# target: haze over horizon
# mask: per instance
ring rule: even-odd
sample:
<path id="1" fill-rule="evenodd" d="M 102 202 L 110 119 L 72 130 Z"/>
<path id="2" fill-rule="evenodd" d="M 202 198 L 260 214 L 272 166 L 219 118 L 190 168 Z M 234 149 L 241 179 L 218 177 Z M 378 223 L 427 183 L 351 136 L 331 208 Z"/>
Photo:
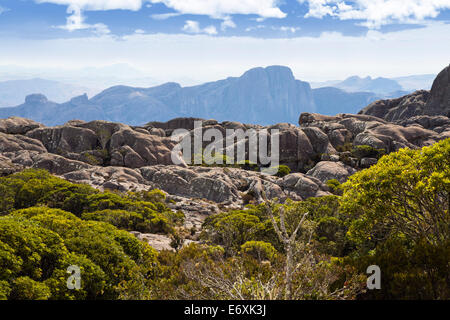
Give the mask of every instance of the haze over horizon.
<path id="1" fill-rule="evenodd" d="M 195 74 L 183 76 L 173 76 L 165 74 L 154 74 L 149 71 L 144 70 L 127 63 L 118 63 L 109 65 L 88 66 L 81 68 L 61 68 L 51 67 L 47 68 L 34 66 L 30 67 L 14 65 L 0 65 L 0 82 L 7 82 L 21 80 L 45 80 L 58 81 L 64 84 L 82 86 L 89 90 L 86 91 L 90 96 L 107 88 L 113 86 L 120 85 L 140 87 L 150 87 L 170 82 L 178 83 L 184 87 L 196 86 L 208 82 L 213 82 L 232 77 L 240 77 L 246 72 L 251 69 L 260 67 L 264 68 L 271 65 L 264 65 L 248 68 L 222 77 L 218 76 L 202 80 L 197 78 Z M 432 72 L 421 74 L 416 73 L 402 74 L 395 76 L 374 75 L 361 73 L 359 74 L 349 74 L 342 78 L 325 77 L 318 79 L 314 78 L 312 79 L 303 77 L 301 72 L 299 72 L 287 65 L 282 65 L 291 69 L 296 79 L 309 82 L 313 88 L 328 86 L 333 86 L 335 83 L 343 81 L 353 77 L 377 79 L 377 78 L 394 79 L 394 80 L 412 77 L 421 77 L 426 78 L 425 84 L 430 79 L 434 79 L 437 73 Z M 431 89 L 428 87 L 414 87 L 414 89 Z"/>
<path id="2" fill-rule="evenodd" d="M 112 74 L 120 81 L 146 77 L 150 86 L 168 81 L 175 81 L 187 86 L 234 76 L 238 77 L 250 68 L 277 65 L 289 66 L 298 79 L 312 82 L 345 79 L 352 75 L 390 78 L 411 75 L 436 74 L 449 63 L 450 39 L 450 0 L 430 1 L 411 0 L 405 3 L 396 0 L 362 1 L 326 1 L 308 0 L 266 1 L 246 0 L 230 5 L 230 1 L 214 0 L 204 6 L 204 1 L 154 0 L 122 0 L 113 2 L 100 0 L 30 0 L 22 1 L 0 0 L 0 80 L 7 80 L 1 66 L 20 66 L 24 69 L 42 69 L 36 73 L 29 72 L 34 77 L 49 78 L 44 71 L 77 72 L 81 69 L 90 69 L 91 74 L 101 69 L 100 75 L 111 78 L 112 66 L 119 66 L 118 72 Z M 86 78 L 91 78 L 90 73 L 85 71 Z M 381 6 L 386 9 L 381 12 L 377 9 Z M 13 68 L 12 73 L 20 74 L 17 70 Z M 129 68 L 119 67 L 129 64 Z"/>

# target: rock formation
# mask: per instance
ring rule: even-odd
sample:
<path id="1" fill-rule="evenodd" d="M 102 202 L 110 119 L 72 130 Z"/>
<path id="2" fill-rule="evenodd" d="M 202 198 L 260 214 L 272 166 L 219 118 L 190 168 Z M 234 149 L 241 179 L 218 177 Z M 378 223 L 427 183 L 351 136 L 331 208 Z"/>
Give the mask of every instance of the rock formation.
<path id="1" fill-rule="evenodd" d="M 382 118 L 388 121 L 400 121 L 408 119 L 415 116 L 441 116 L 450 117 L 450 66 L 439 73 L 433 84 L 431 91 L 421 90 L 400 98 L 387 100 L 380 100 L 373 103 L 360 111 L 360 114 L 370 115 Z"/>
<path id="2" fill-rule="evenodd" d="M 124 86 L 114 86 L 103 91 L 90 99 L 85 95 L 73 98 L 69 101 L 61 104 L 50 101 L 42 94 L 33 94 L 26 97 L 25 103 L 16 107 L 0 108 L 0 117 L 17 116 L 30 118 L 48 125 L 59 125 L 73 119 L 79 119 L 87 121 L 98 120 L 105 120 L 135 125 L 142 124 L 149 120 L 165 121 L 177 117 L 190 116 L 217 119 L 223 121 L 232 119 L 236 121 L 265 124 L 272 124 L 278 122 L 294 122 L 299 113 L 316 111 L 313 94 L 309 84 L 296 79 L 289 68 L 281 66 L 272 66 L 265 68 L 255 68 L 247 71 L 240 77 L 231 77 L 218 81 L 190 87 L 182 87 L 176 83 L 167 83 L 159 86 L 148 88 L 139 88 Z"/>
<path id="3" fill-rule="evenodd" d="M 230 206 L 239 206 L 248 201 L 260 202 L 275 198 L 283 199 L 290 198 L 298 200 L 330 194 L 326 181 L 333 179 L 343 182 L 356 171 L 376 163 L 377 159 L 370 155 L 360 158 L 352 154 L 352 147 L 360 145 L 392 152 L 404 147 L 417 148 L 435 143 L 450 136 L 450 120 L 446 117 L 420 116 L 394 124 L 373 116 L 342 114 L 335 116 L 326 116 L 310 113 L 302 113 L 297 126 L 283 123 L 270 127 L 192 118 L 178 118 L 165 123 L 151 122 L 141 127 L 132 127 L 124 124 L 101 121 L 71 121 L 62 126 L 48 127 L 30 120 L 15 117 L 0 120 L 0 160 L 1 174 L 8 174 L 26 167 L 42 168 L 71 181 L 90 184 L 100 189 L 135 190 L 158 188 L 173 196 L 189 199 L 197 199 Z M 172 164 L 171 151 L 176 144 L 170 137 L 174 129 L 183 128 L 193 133 L 194 121 L 202 121 L 203 129 L 214 128 L 224 133 L 231 128 L 263 130 L 279 129 L 280 147 L 280 164 L 290 166 L 292 173 L 284 177 L 271 176 L 235 167 L 225 167 L 177 166 Z"/>
<path id="4" fill-rule="evenodd" d="M 0 177 L 28 168 L 41 168 L 73 182 L 89 184 L 97 188 L 123 191 L 136 190 L 160 189 L 167 193 L 171 209 L 184 211 L 187 226 L 199 229 L 206 216 L 228 209 L 239 208 L 248 203 L 258 203 L 276 198 L 283 202 L 287 198 L 298 200 L 333 194 L 327 182 L 334 179 L 342 183 L 357 171 L 375 165 L 382 154 L 396 151 L 402 148 L 420 148 L 450 137 L 449 98 L 449 67 L 437 77 L 431 92 L 421 91 L 398 99 L 379 101 L 367 107 L 358 114 L 342 114 L 327 116 L 314 113 L 302 113 L 299 118 L 299 127 L 285 122 L 270 126 L 254 125 L 228 121 L 206 120 L 198 118 L 176 118 L 167 122 L 150 122 L 140 127 L 105 121 L 91 121 L 71 120 L 63 125 L 51 127 L 24 118 L 14 117 L 0 120 Z M 171 137 L 175 129 L 185 129 L 192 137 L 195 132 L 195 121 L 201 121 L 203 130 L 214 129 L 224 134 L 230 129 L 253 130 L 260 133 L 267 130 L 268 135 L 279 134 L 280 164 L 290 167 L 291 173 L 281 177 L 264 174 L 250 166 L 194 166 L 187 163 L 173 164 L 171 154 L 176 142 Z M 27 103 L 37 106 L 50 103 L 41 95 L 34 95 L 27 98 Z M 84 106 L 88 101 L 86 95 L 71 100 L 72 105 Z M 168 238 L 155 239 L 150 235 L 136 235 L 161 242 L 161 248 L 168 246 Z M 255 70 L 257 74 L 271 72 L 273 76 L 282 77 L 285 71 L 267 70 Z M 234 142 L 233 148 L 241 143 L 248 152 L 248 136 Z M 129 89 L 116 89 L 113 96 L 117 98 Z M 172 88 L 166 87 L 156 90 L 167 94 Z M 247 74 L 250 79 L 255 75 Z"/>
<path id="5" fill-rule="evenodd" d="M 150 122 L 140 127 L 105 121 L 90 121 L 72 120 L 60 126 L 49 127 L 29 119 L 14 117 L 0 120 L 0 177 L 29 168 L 40 168 L 73 182 L 88 184 L 96 188 L 123 191 L 160 189 L 167 193 L 169 206 L 174 210 L 181 210 L 185 216 L 185 227 L 199 231 L 206 216 L 225 210 L 241 208 L 248 203 L 259 203 L 277 198 L 282 202 L 289 198 L 300 201 L 312 197 L 331 195 L 332 191 L 327 182 L 334 179 L 342 183 L 357 171 L 375 165 L 382 154 L 396 151 L 402 148 L 420 148 L 450 137 L 449 98 L 448 68 L 438 76 L 431 92 L 421 91 L 398 99 L 379 101 L 367 107 L 359 114 L 342 114 L 327 116 L 314 113 L 302 113 L 299 118 L 299 127 L 285 122 L 270 126 L 254 125 L 228 121 L 206 120 L 198 118 L 176 118 L 167 122 Z M 272 134 L 279 134 L 280 164 L 290 167 L 291 173 L 281 177 L 264 174 L 252 167 L 238 166 L 193 166 L 188 163 L 172 164 L 171 153 L 177 142 L 170 137 L 176 129 L 184 129 L 192 136 L 196 133 L 194 123 L 201 120 L 203 130 L 215 129 L 224 135 L 230 129 L 252 130 Z M 159 249 L 170 249 L 171 240 L 168 236 L 136 233 L 137 237 L 147 241 Z M 28 97 L 28 103 L 38 106 L 49 103 L 41 94 Z M 87 102 L 86 95 L 71 100 L 72 105 L 84 106 Z M 232 145 L 244 144 L 248 153 L 248 137 L 244 137 Z"/>

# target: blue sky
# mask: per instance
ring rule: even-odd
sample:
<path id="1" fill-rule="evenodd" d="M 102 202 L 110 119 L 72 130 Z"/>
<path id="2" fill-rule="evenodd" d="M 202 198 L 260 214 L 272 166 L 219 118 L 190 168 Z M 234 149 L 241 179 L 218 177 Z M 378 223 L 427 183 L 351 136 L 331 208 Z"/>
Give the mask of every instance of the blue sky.
<path id="1" fill-rule="evenodd" d="M 252 67 L 279 64 L 290 66 L 298 78 L 309 80 L 341 79 L 353 74 L 379 76 L 396 76 L 425 73 L 435 73 L 450 63 L 450 0 L 218 0 L 0 0 L 0 65 L 13 65 L 38 68 L 77 68 L 125 63 L 149 76 L 162 79 L 187 77 L 202 81 L 239 74 Z"/>

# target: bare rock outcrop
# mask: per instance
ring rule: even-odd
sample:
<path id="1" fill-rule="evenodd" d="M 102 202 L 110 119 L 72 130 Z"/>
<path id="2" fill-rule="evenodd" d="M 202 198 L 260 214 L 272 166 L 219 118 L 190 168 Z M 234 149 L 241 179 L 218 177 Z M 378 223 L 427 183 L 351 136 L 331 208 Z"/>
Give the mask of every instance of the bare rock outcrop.
<path id="1" fill-rule="evenodd" d="M 404 147 L 419 148 L 450 137 L 450 122 L 449 117 L 422 115 L 392 123 L 372 115 L 339 114 L 335 116 L 327 116 L 311 113 L 302 113 L 299 119 L 300 126 L 283 123 L 267 127 L 228 121 L 220 123 L 214 120 L 204 120 L 193 118 L 178 118 L 165 123 L 153 122 L 141 127 L 133 127 L 123 124 L 104 121 L 70 121 L 61 126 L 47 127 L 26 119 L 14 118 L 0 120 L 0 174 L 8 174 L 27 167 L 45 169 L 70 181 L 89 184 L 97 188 L 123 191 L 159 188 L 179 200 L 173 210 L 181 210 L 190 217 L 191 225 L 198 225 L 202 219 L 195 218 L 219 211 L 219 207 L 236 208 L 246 203 L 259 203 L 276 198 L 282 201 L 288 198 L 299 200 L 331 194 L 325 182 L 332 179 L 343 182 L 356 171 L 376 164 L 377 158 L 368 155 L 356 158 L 352 150 L 355 146 L 364 145 L 390 153 Z M 243 143 L 248 156 L 250 136 L 256 134 L 265 134 L 268 142 L 276 134 L 279 139 L 279 163 L 291 167 L 292 173 L 282 177 L 266 175 L 250 166 L 209 166 L 173 165 L 171 155 L 176 142 L 170 138 L 175 129 L 186 129 L 185 134 L 194 136 L 194 125 L 194 121 L 202 121 L 203 130 L 214 129 L 224 135 L 230 129 L 245 131 L 252 128 L 252 134 L 246 134 L 235 140 L 231 148 L 236 148 Z M 226 152 L 225 139 L 216 141 L 223 143 L 222 153 Z"/>
<path id="2" fill-rule="evenodd" d="M 4 119 L 0 119 L 0 132 L 8 134 L 24 134 L 32 130 L 43 126 L 43 125 L 32 120 L 27 119 L 18 117 L 9 117 L 11 118 Z"/>
<path id="3" fill-rule="evenodd" d="M 450 117 L 450 66 L 449 66 L 443 70 L 439 73 L 432 86 L 430 96 L 427 102 L 425 113 L 427 115 L 435 116 L 438 115 L 442 115 Z"/>
<path id="4" fill-rule="evenodd" d="M 348 177 L 357 172 L 355 169 L 341 162 L 321 161 L 312 169 L 307 172 L 307 175 L 319 179 L 323 184 L 330 180 L 335 179 L 342 183 L 346 181 Z"/>
<path id="5" fill-rule="evenodd" d="M 164 251 L 162 250 L 171 251 L 175 251 L 175 249 L 171 246 L 172 242 L 172 240 L 169 236 L 160 234 L 156 234 L 142 233 L 136 231 L 132 231 L 131 234 L 133 234 L 138 239 L 146 242 L 157 251 Z M 183 247 L 188 245 L 191 243 L 196 242 L 188 239 L 184 239 L 182 245 Z"/>
<path id="6" fill-rule="evenodd" d="M 82 152 L 96 149 L 98 145 L 98 139 L 95 133 L 91 130 L 69 125 L 53 127 L 43 127 L 27 132 L 26 136 L 41 141 L 46 148 L 48 152 L 58 154 L 64 155 L 68 153 L 80 153 Z"/>
<path id="7" fill-rule="evenodd" d="M 444 117 L 437 119 L 428 118 L 428 122 L 440 124 L 442 126 L 440 131 L 435 131 L 424 128 L 420 123 L 418 118 L 416 122 L 406 122 L 405 125 L 390 123 L 382 119 L 371 116 L 363 115 L 340 114 L 334 117 L 311 114 L 302 114 L 299 121 L 301 126 L 318 128 L 323 132 L 327 134 L 328 138 L 332 143 L 335 149 L 341 149 L 345 144 L 360 145 L 367 145 L 377 149 L 383 149 L 387 152 L 392 152 L 404 147 L 417 148 L 432 144 L 442 139 L 442 133 L 450 129 L 450 127 Z"/>
<path id="8" fill-rule="evenodd" d="M 92 165 L 106 165 L 123 166 L 131 168 L 139 168 L 147 165 L 166 164 L 172 164 L 170 153 L 175 143 L 168 138 L 151 135 L 148 131 L 140 129 L 133 129 L 129 126 L 121 124 L 102 121 L 83 122 L 71 121 L 62 126 L 52 127 L 39 127 L 33 130 L 26 132 L 27 137 L 41 142 L 47 152 L 60 155 L 73 160 L 85 162 Z"/>
<path id="9" fill-rule="evenodd" d="M 136 191 L 153 189 L 154 185 L 145 180 L 138 171 L 129 168 L 109 166 L 111 167 L 92 167 L 74 171 L 63 174 L 62 177 L 70 181 L 77 183 L 83 183 L 88 184 L 98 189 L 105 190 L 105 189 L 123 191 Z"/>
<path id="10" fill-rule="evenodd" d="M 0 177 L 9 175 L 17 172 L 22 170 L 24 168 L 23 167 L 12 163 L 10 159 L 6 157 L 0 155 Z"/>
<path id="11" fill-rule="evenodd" d="M 21 135 L 16 135 L 0 133 L 0 153 L 13 153 L 25 150 L 30 151 L 35 151 L 39 153 L 43 153 L 48 152 L 44 146 L 40 141 Z"/>
<path id="12" fill-rule="evenodd" d="M 396 99 L 380 100 L 374 102 L 359 112 L 359 114 L 375 116 L 390 121 L 394 121 L 402 119 L 406 119 L 415 116 L 424 114 L 427 102 L 430 96 L 430 92 L 425 90 L 420 90 L 410 94 Z"/>
<path id="13" fill-rule="evenodd" d="M 86 183 L 100 189 L 110 189 L 123 191 L 132 190 L 146 190 L 156 188 L 161 189 L 171 196 L 189 199 L 197 199 L 204 202 L 220 203 L 226 206 L 238 206 L 243 204 L 245 198 L 251 197 L 252 202 L 258 203 L 276 198 L 283 200 L 290 198 L 300 200 L 312 197 L 330 194 L 327 187 L 317 178 L 298 173 L 291 174 L 283 178 L 265 175 L 259 173 L 236 168 L 216 168 L 194 167 L 184 168 L 172 165 L 168 166 L 159 165 L 134 169 L 119 167 L 91 167 L 73 171 L 62 175 L 65 179 L 77 183 Z M 211 207 L 203 213 L 210 211 Z M 216 211 L 212 207 L 212 212 Z"/>

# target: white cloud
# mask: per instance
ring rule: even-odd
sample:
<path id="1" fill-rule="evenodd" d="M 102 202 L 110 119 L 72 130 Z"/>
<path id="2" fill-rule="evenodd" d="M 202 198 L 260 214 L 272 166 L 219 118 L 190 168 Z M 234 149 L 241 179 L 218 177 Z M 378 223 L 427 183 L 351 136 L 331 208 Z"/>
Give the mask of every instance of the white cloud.
<path id="1" fill-rule="evenodd" d="M 164 20 L 168 19 L 172 17 L 180 16 L 182 14 L 178 13 L 165 13 L 161 14 L 152 14 L 150 17 L 155 20 Z"/>
<path id="2" fill-rule="evenodd" d="M 199 24 L 197 21 L 187 20 L 184 25 L 182 30 L 191 33 L 199 33 L 201 32 Z"/>
<path id="3" fill-rule="evenodd" d="M 203 29 L 203 32 L 210 35 L 215 35 L 217 34 L 217 30 L 216 27 L 215 27 L 211 25 L 212 26 L 209 26 Z"/>
<path id="4" fill-rule="evenodd" d="M 65 5 L 73 8 L 74 7 L 78 8 L 82 10 L 92 11 L 96 11 L 113 10 L 119 9 L 136 11 L 141 9 L 143 3 L 148 1 L 146 0 L 35 0 L 35 2 L 40 3 L 52 3 L 61 5 Z"/>
<path id="5" fill-rule="evenodd" d="M 67 19 L 67 24 L 61 28 L 71 31 L 81 29 L 94 29 L 98 33 L 109 33 L 109 29 L 106 25 L 102 24 L 91 25 L 84 23 L 83 11 L 94 11 L 115 10 L 119 9 L 137 11 L 147 2 L 146 7 L 152 6 L 150 3 L 162 3 L 167 7 L 177 11 L 176 13 L 154 14 L 150 17 L 156 20 L 164 20 L 176 16 L 184 14 L 189 14 L 206 15 L 218 19 L 222 19 L 221 29 L 233 28 L 237 27 L 230 17 L 231 14 L 252 14 L 257 15 L 261 18 L 283 18 L 287 15 L 277 7 L 278 0 L 33 0 L 38 3 L 51 3 L 68 6 L 67 12 L 72 15 Z M 199 31 L 200 33 L 217 34 L 217 30 L 214 26 L 210 26 Z M 188 31 L 192 26 L 188 25 L 186 27 Z"/>
<path id="6" fill-rule="evenodd" d="M 373 29 L 378 28 L 383 25 L 394 23 L 422 23 L 428 18 L 435 18 L 441 10 L 450 9 L 450 0 L 355 0 L 351 1 L 337 0 L 297 0 L 301 3 L 309 3 L 309 10 L 305 17 L 309 17 L 322 18 L 327 15 L 336 17 L 342 20 L 356 19 L 366 21 L 361 24 Z"/>
<path id="7" fill-rule="evenodd" d="M 278 30 L 284 32 L 288 32 L 295 33 L 301 29 L 300 27 L 283 26 L 277 27 L 273 26 L 272 29 L 274 30 Z"/>
<path id="8" fill-rule="evenodd" d="M 92 11 L 120 9 L 137 11 L 141 9 L 142 5 L 147 2 L 154 3 L 162 3 L 166 6 L 175 10 L 182 14 L 192 14 L 207 15 L 216 18 L 220 18 L 232 14 L 253 14 L 267 18 L 283 18 L 287 15 L 277 7 L 278 0 L 34 0 L 38 3 L 51 3 L 80 8 L 82 10 Z"/>
<path id="9" fill-rule="evenodd" d="M 85 18 L 80 8 L 74 7 L 69 7 L 67 11 L 71 15 L 66 19 L 67 21 L 66 25 L 57 27 L 59 28 L 67 30 L 70 32 L 77 30 L 88 29 L 92 29 L 98 35 L 103 35 L 111 33 L 109 29 L 105 24 L 100 23 L 94 24 L 89 24 L 85 23 Z"/>
<path id="10" fill-rule="evenodd" d="M 300 27 L 284 26 L 267 26 L 260 24 L 259 25 L 248 27 L 244 30 L 247 32 L 253 31 L 261 29 L 270 28 L 271 30 L 285 32 L 285 33 L 289 32 L 293 34 L 302 29 Z"/>
<path id="11" fill-rule="evenodd" d="M 260 23 L 260 25 L 249 27 L 248 27 L 244 30 L 247 32 L 254 31 L 259 29 L 263 29 L 267 27 L 265 25 L 261 25 Z"/>
<path id="12" fill-rule="evenodd" d="M 373 30 L 363 36 L 347 36 L 337 33 L 325 33 L 318 37 L 299 36 L 287 39 L 264 39 L 252 37 L 223 37 L 204 34 L 134 34 L 118 39 L 110 35 L 95 37 L 60 39 L 3 39 L 0 60 L 4 64 L 37 67 L 80 68 L 90 66 L 101 66 L 119 63 L 127 63 L 155 78 L 170 80 L 185 78 L 194 78 L 203 81 L 216 80 L 230 76 L 238 76 L 251 67 L 274 65 L 290 66 L 298 79 L 313 81 L 336 79 L 343 79 L 351 75 L 392 77 L 405 75 L 437 73 L 450 63 L 450 24 L 433 22 L 426 23 L 426 27 L 387 33 L 383 33 Z M 121 78 L 126 75 L 118 74 Z"/>
<path id="13" fill-rule="evenodd" d="M 153 3 L 162 3 L 168 7 L 184 14 L 190 14 L 207 15 L 214 18 L 222 18 L 225 16 L 232 14 L 253 14 L 267 18 L 283 18 L 287 15 L 277 7 L 278 0 L 149 0 Z"/>
<path id="14" fill-rule="evenodd" d="M 336 7 L 330 7 L 330 5 L 328 5 L 334 1 L 331 0 L 299 0 L 300 3 L 308 2 L 309 6 L 309 10 L 307 14 L 305 16 L 306 18 L 311 17 L 318 18 L 322 18 L 327 15 L 335 15 L 334 12 L 334 8 Z"/>
<path id="15" fill-rule="evenodd" d="M 50 3 L 68 6 L 67 13 L 71 14 L 67 19 L 67 24 L 64 26 L 60 26 L 59 28 L 67 30 L 71 32 L 75 30 L 88 29 L 92 29 L 98 35 L 110 33 L 109 27 L 102 23 L 90 24 L 85 23 L 85 18 L 82 11 L 97 11 L 116 10 L 120 9 L 125 10 L 137 11 L 141 9 L 144 2 L 149 2 L 149 0 L 33 0 L 37 3 Z"/>
<path id="16" fill-rule="evenodd" d="M 228 28 L 236 28 L 236 25 L 230 16 L 226 16 L 221 24 L 221 30 L 224 31 Z"/>
<path id="17" fill-rule="evenodd" d="M 188 33 L 197 34 L 204 33 L 209 35 L 213 35 L 217 34 L 217 29 L 213 26 L 209 26 L 203 29 L 202 29 L 197 21 L 187 20 L 184 25 L 182 29 L 184 31 Z"/>
<path id="18" fill-rule="evenodd" d="M 145 34 L 145 31 L 142 29 L 136 29 L 135 32 L 135 34 Z"/>

